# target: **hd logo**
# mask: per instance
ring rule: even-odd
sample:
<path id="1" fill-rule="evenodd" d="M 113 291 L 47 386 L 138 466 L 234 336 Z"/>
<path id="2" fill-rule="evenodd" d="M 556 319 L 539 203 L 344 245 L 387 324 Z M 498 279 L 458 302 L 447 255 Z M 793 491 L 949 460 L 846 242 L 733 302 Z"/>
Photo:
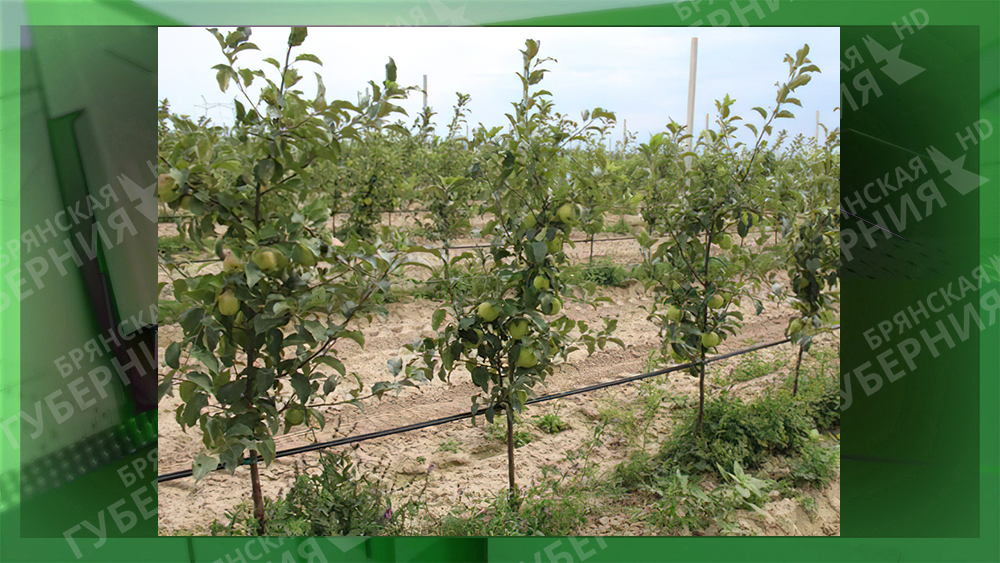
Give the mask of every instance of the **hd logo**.
<path id="1" fill-rule="evenodd" d="M 870 36 L 865 36 L 863 42 L 872 62 L 878 65 L 878 69 L 896 84 L 901 85 L 923 73 L 926 69 L 902 57 L 902 43 L 889 49 Z M 882 96 L 882 91 L 871 69 L 865 68 L 856 73 L 852 79 L 845 78 L 841 85 L 842 107 L 845 103 L 853 110 L 866 106 L 872 97 L 877 98 Z M 924 9 L 917 9 L 902 18 L 902 23 L 893 23 L 893 27 L 900 41 L 928 25 L 929 17 Z M 865 65 L 865 60 L 856 44 L 844 51 L 844 58 L 841 64 L 842 73 L 849 72 L 861 65 Z"/>

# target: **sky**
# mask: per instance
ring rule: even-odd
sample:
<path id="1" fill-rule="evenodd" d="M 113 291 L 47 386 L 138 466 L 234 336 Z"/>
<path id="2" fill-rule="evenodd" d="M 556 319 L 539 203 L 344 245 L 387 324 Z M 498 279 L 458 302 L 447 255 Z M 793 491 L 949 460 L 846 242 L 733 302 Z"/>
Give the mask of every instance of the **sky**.
<path id="1" fill-rule="evenodd" d="M 758 126 L 762 120 L 753 106 L 774 107 L 777 81 L 787 79 L 788 67 L 782 58 L 809 43 L 809 58 L 823 71 L 796 92 L 803 108 L 788 106 L 797 118 L 777 121 L 774 129 L 814 136 L 817 110 L 825 127 L 839 126 L 839 30 L 835 28 L 696 28 L 338 27 L 313 27 L 304 44 L 292 52 L 316 54 L 324 65 L 301 62 L 296 65 L 305 77 L 297 86 L 309 99 L 316 95 L 315 71 L 322 74 L 328 100 L 343 99 L 354 102 L 371 79 L 380 85 L 390 56 L 398 67 L 397 83 L 421 87 L 423 75 L 428 75 L 428 104 L 433 108 L 439 135 L 445 133 L 458 92 L 471 95 L 469 125 L 506 126 L 504 114 L 512 110 L 510 103 L 520 99 L 521 83 L 515 75 L 521 68 L 521 54 L 526 38 L 540 41 L 540 56 L 557 59 L 545 65 L 550 71 L 539 86 L 552 92 L 556 110 L 576 118 L 582 110 L 600 107 L 615 112 L 618 119 L 612 137 L 618 141 L 625 126 L 642 143 L 672 120 L 686 123 L 691 37 L 698 37 L 694 130 L 699 133 L 704 127 L 707 113 L 716 120 L 715 101 L 728 94 L 736 100 L 733 113 Z M 159 99 L 169 98 L 172 111 L 197 117 L 206 115 L 218 123 L 232 123 L 235 88 L 221 93 L 212 66 L 226 62 L 214 37 L 203 28 L 172 27 L 159 29 Z M 241 51 L 238 66 L 276 70 L 262 59 L 284 59 L 289 28 L 256 27 L 250 39 L 261 51 Z M 422 108 L 422 94 L 414 91 L 403 104 L 410 125 Z M 749 141 L 751 133 L 745 129 L 741 140 Z"/>

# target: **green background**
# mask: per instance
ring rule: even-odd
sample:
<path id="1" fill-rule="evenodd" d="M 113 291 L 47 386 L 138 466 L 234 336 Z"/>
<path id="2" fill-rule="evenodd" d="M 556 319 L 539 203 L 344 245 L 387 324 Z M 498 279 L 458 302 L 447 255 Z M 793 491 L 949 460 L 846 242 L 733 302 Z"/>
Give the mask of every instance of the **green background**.
<path id="1" fill-rule="evenodd" d="M 155 419 L 132 416 L 127 389 L 35 440 L 15 416 L 64 382 L 51 361 L 97 335 L 80 278 L 53 276 L 42 298 L 17 301 L 7 281 L 0 288 L 11 304 L 0 313 L 0 420 L 21 437 L 17 449 L 0 433 L 0 559 L 4 561 L 298 561 L 315 546 L 328 561 L 1000 561 L 998 330 L 995 325 L 937 358 L 921 357 L 917 370 L 867 398 L 854 380 L 853 405 L 843 414 L 842 538 L 606 538 L 606 549 L 592 541 L 578 547 L 556 538 L 342 538 L 272 542 L 234 538 L 156 538 L 156 516 L 138 522 L 122 539 L 105 509 L 124 498 L 117 510 L 141 513 L 130 493 L 155 488 L 155 471 L 147 468 L 141 481 L 126 489 L 117 470 L 147 456 L 155 436 Z M 63 206 L 67 186 L 81 182 L 92 190 L 112 171 L 152 182 L 145 163 L 155 155 L 155 75 L 156 29 L 135 26 L 180 25 L 388 25 L 414 23 L 414 8 L 431 24 L 576 25 L 686 25 L 739 20 L 729 2 L 670 5 L 608 10 L 612 3 L 382 2 L 260 4 L 205 2 L 4 2 L 0 11 L 0 242 L 12 241 Z M 954 134 L 983 117 L 1000 133 L 1000 5 L 995 2 L 871 2 L 758 0 L 764 19 L 748 12 L 751 26 L 842 26 L 842 51 L 855 43 L 865 59 L 861 69 L 841 72 L 845 82 L 867 67 L 884 92 L 862 108 L 842 110 L 845 197 L 933 145 L 954 159 L 962 152 Z M 875 358 L 861 333 L 1000 251 L 999 140 L 995 133 L 969 152 L 964 167 L 992 180 L 961 199 L 949 192 L 947 208 L 907 228 L 905 241 L 891 241 L 857 256 L 843 271 L 842 367 L 846 371 Z M 889 48 L 902 43 L 901 57 L 928 70 L 900 86 L 887 79 L 863 46 L 867 35 Z M 85 519 L 96 525 L 103 511 L 111 538 L 96 548 L 94 534 L 78 531 L 79 559 L 62 534 Z M 922 9 L 932 24 L 901 41 L 891 25 Z M 0 276 L 17 276 L 18 260 L 0 261 Z M 131 117 L 115 120 L 106 106 L 110 98 L 120 108 Z M 119 276 L 118 285 L 143 277 L 142 269 Z M 928 163 L 930 175 L 945 194 L 944 178 Z M 47 485 L 60 483 L 87 470 L 87 474 L 41 494 Z M 120 26 L 87 30 L 74 26 Z"/>

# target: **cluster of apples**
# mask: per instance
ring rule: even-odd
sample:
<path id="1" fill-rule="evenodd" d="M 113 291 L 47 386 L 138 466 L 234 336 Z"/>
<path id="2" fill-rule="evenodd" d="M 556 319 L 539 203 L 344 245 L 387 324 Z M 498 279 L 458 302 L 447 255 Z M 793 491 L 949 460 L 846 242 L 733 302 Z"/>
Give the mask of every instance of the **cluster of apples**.
<path id="1" fill-rule="evenodd" d="M 716 348 L 721 342 L 721 338 L 715 331 L 702 334 L 701 341 L 702 346 L 707 349 Z M 665 316 L 668 321 L 676 323 L 681 321 L 684 316 L 684 312 L 678 307 L 674 305 L 668 305 Z M 708 306 L 712 309 L 719 309 L 725 305 L 727 298 L 719 293 L 715 293 L 708 299 Z"/>
<path id="2" fill-rule="evenodd" d="M 273 276 L 279 276 L 292 265 L 309 268 L 317 264 L 317 257 L 307 245 L 299 241 L 292 249 L 290 260 L 281 250 L 264 247 L 256 249 L 251 255 L 251 260 L 264 273 Z M 226 288 L 218 297 L 218 306 L 221 313 L 227 316 L 235 315 L 239 310 L 239 303 L 231 288 Z M 223 273 L 229 274 L 243 270 L 244 266 L 243 261 L 230 250 L 226 250 L 222 266 Z M 333 246 L 343 246 L 339 240 L 333 239 Z"/>
<path id="3" fill-rule="evenodd" d="M 563 232 L 557 235 L 551 240 L 546 241 L 546 247 L 549 255 L 554 255 L 561 251 L 564 243 L 563 234 L 571 232 L 571 225 L 577 216 L 577 207 L 571 203 L 564 203 L 556 211 L 553 219 L 560 224 Z M 526 336 L 530 327 L 529 320 L 522 318 L 517 318 L 510 321 L 507 327 L 508 333 L 513 340 L 520 340 Z M 477 309 L 477 316 L 483 321 L 488 323 L 496 321 L 502 312 L 501 308 L 488 301 L 480 304 Z M 522 368 L 534 368 L 538 363 L 538 358 L 534 351 L 527 347 L 522 347 L 518 356 L 517 365 Z M 551 287 L 551 282 L 545 274 L 539 272 L 531 280 L 532 287 L 540 293 L 546 293 Z M 542 312 L 549 315 L 557 315 L 561 311 L 562 303 L 558 297 L 553 296 L 548 306 Z M 539 225 L 535 213 L 529 213 L 522 219 L 522 227 L 528 231 Z"/>

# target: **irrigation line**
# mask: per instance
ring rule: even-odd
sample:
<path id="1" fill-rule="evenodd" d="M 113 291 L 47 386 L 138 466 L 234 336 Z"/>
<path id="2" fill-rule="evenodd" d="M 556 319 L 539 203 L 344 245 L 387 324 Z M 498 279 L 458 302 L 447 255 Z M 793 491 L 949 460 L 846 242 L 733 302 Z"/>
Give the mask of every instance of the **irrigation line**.
<path id="1" fill-rule="evenodd" d="M 334 447 L 353 444 L 384 437 L 428 428 L 462 420 L 472 418 L 473 414 L 471 410 L 467 412 L 404 426 L 348 437 L 291 448 L 276 452 L 275 459 L 302 454 Z M 702 363 L 698 361 L 675 366 L 563 392 L 545 395 L 528 401 L 524 405 L 531 405 L 638 381 L 694 367 Z M 704 359 L 705 365 L 756 351 L 788 343 L 791 339 L 787 337 L 781 340 L 757 345 Z M 158 476 L 158 483 L 166 482 L 192 476 L 193 470 L 183 470 Z M 220 463 L 215 470 L 221 470 L 226 467 Z M 244 458 L 240 464 L 249 464 L 248 460 Z M 504 406 L 495 406 L 495 410 L 502 410 Z M 832 329 L 840 329 L 839 324 Z M 484 409 L 480 409 L 477 414 L 482 413 Z M 259 456 L 258 460 L 264 460 Z"/>

